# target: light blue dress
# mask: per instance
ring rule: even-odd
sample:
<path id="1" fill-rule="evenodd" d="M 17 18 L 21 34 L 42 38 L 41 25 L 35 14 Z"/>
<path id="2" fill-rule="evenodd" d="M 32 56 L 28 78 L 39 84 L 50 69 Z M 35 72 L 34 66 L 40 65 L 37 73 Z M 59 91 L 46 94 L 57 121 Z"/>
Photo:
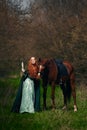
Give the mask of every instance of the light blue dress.
<path id="1" fill-rule="evenodd" d="M 34 109 L 34 102 L 35 98 L 34 87 L 34 82 L 35 81 L 31 80 L 28 76 L 23 83 L 22 97 L 21 102 L 20 108 L 19 112 L 22 113 L 26 112 L 30 113 L 34 113 L 35 112 Z"/>

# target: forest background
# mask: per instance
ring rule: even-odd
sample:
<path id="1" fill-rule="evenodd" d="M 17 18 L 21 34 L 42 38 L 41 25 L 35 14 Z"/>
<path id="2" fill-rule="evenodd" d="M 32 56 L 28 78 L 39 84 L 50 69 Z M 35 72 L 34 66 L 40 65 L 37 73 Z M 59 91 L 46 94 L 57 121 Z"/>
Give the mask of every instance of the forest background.
<path id="1" fill-rule="evenodd" d="M 25 5 L 24 0 L 1 0 L 0 3 L 0 77 L 4 76 L 13 75 L 19 74 L 21 66 L 21 60 L 22 62 L 23 60 L 27 67 L 27 65 L 28 61 L 31 56 L 42 57 L 63 59 L 65 60 L 69 60 L 73 65 L 75 69 L 77 81 L 79 82 L 79 81 L 87 83 L 87 29 L 87 1 L 85 0 L 31 0 L 25 0 L 26 4 Z"/>

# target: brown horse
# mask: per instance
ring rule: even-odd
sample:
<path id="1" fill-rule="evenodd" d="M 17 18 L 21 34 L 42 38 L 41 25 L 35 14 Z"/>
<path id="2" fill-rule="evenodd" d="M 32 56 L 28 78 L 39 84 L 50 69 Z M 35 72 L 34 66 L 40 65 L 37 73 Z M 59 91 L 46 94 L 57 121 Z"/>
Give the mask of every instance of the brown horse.
<path id="1" fill-rule="evenodd" d="M 74 71 L 73 67 L 70 62 L 66 61 L 62 61 L 53 59 L 39 59 L 39 74 L 41 75 L 43 86 L 43 108 L 46 109 L 46 100 L 47 86 L 48 84 L 51 85 L 52 91 L 51 95 L 52 101 L 52 108 L 55 108 L 55 88 L 56 84 L 59 84 L 62 90 L 64 98 L 64 105 L 63 109 L 66 109 L 67 105 L 67 100 L 70 100 L 71 94 L 71 92 L 74 100 L 74 111 L 77 111 L 76 98 L 75 82 L 75 78 Z"/>

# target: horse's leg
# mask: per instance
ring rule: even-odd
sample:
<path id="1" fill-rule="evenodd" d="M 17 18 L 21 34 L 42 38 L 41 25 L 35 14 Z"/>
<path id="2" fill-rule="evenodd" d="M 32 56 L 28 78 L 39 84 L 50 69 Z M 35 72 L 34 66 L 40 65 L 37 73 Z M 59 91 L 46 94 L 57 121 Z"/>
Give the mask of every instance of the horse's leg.
<path id="1" fill-rule="evenodd" d="M 46 96 L 47 90 L 47 86 L 43 86 L 43 109 L 46 110 Z"/>
<path id="2" fill-rule="evenodd" d="M 52 108 L 55 109 L 55 83 L 53 81 L 51 84 L 52 89 L 51 90 L 51 94 L 52 104 Z"/>
<path id="3" fill-rule="evenodd" d="M 76 99 L 76 95 L 75 82 L 75 77 L 73 73 L 70 78 L 71 87 L 72 91 L 72 95 L 74 100 L 74 112 L 78 111 L 77 110 Z"/>
<path id="4" fill-rule="evenodd" d="M 66 89 L 64 83 L 63 83 L 60 85 L 63 93 L 64 103 L 64 105 L 62 109 L 65 110 L 67 107 L 67 100 Z"/>

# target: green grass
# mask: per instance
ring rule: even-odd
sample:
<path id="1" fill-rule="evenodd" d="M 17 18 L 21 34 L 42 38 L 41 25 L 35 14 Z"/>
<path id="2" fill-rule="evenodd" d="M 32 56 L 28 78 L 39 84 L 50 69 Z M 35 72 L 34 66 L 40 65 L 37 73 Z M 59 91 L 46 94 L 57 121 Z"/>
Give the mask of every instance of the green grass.
<path id="1" fill-rule="evenodd" d="M 53 110 L 50 108 L 51 104 L 50 94 L 51 92 L 50 86 L 48 89 L 47 96 L 47 109 L 46 111 L 36 112 L 35 114 L 31 114 L 27 113 L 23 114 L 12 113 L 10 112 L 13 102 L 15 98 L 16 94 L 19 84 L 19 78 L 7 78 L 5 79 L 0 79 L 0 130 L 87 130 L 87 87 L 84 85 L 77 86 L 77 99 L 78 111 L 76 112 L 73 111 L 73 99 L 71 99 L 71 103 L 69 104 L 68 105 L 68 109 L 67 111 L 63 111 L 62 108 L 63 102 L 63 98 L 61 90 L 58 86 L 56 89 L 55 98 L 56 104 L 56 108 L 57 109 Z M 41 88 L 41 110 L 42 108 L 42 86 Z"/>

